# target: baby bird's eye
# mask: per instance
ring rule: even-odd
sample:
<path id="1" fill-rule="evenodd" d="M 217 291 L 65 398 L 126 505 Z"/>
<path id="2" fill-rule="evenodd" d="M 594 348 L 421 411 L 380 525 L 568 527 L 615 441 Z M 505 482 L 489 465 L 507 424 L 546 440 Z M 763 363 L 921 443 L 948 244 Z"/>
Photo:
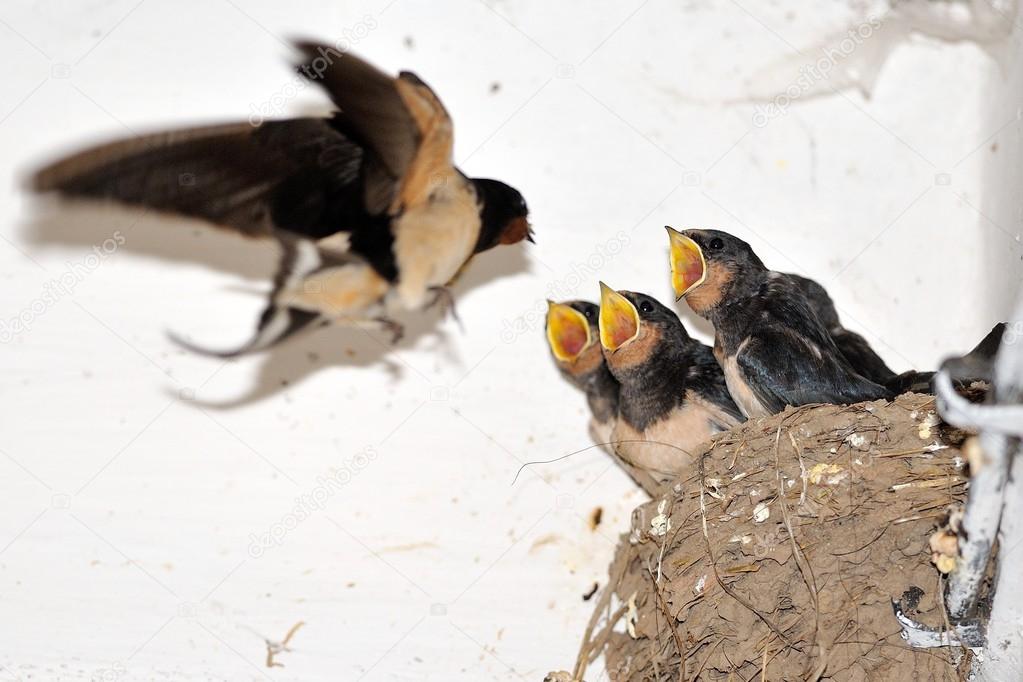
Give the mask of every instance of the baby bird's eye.
<path id="1" fill-rule="evenodd" d="M 718 238 L 715 238 L 710 241 L 709 246 L 710 250 L 720 250 L 724 248 L 724 243 L 722 239 Z"/>
<path id="2" fill-rule="evenodd" d="M 654 307 L 651 302 L 646 300 L 641 301 L 639 308 L 641 312 L 646 313 L 653 313 Z"/>
<path id="3" fill-rule="evenodd" d="M 596 312 L 593 307 L 586 307 L 583 312 L 584 316 L 589 320 L 593 320 L 595 318 Z"/>

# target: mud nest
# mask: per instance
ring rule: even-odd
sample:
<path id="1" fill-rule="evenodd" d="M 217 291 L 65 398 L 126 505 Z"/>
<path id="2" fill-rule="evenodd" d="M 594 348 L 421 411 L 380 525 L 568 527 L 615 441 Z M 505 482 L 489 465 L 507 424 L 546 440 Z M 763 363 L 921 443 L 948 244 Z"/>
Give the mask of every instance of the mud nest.
<path id="1" fill-rule="evenodd" d="M 747 423 L 707 444 L 698 473 L 634 510 L 631 533 L 623 536 L 610 569 L 610 581 L 586 630 L 575 677 L 603 652 L 610 680 L 960 680 L 969 666 L 969 653 L 957 649 L 913 650 L 902 640 L 891 606 L 897 598 L 915 619 L 936 627 L 947 622 L 941 600 L 943 578 L 933 563 L 929 539 L 954 505 L 964 501 L 966 476 L 959 448 L 964 436 L 939 422 L 931 396 L 907 394 L 892 402 L 881 401 L 850 406 L 807 406 Z"/>

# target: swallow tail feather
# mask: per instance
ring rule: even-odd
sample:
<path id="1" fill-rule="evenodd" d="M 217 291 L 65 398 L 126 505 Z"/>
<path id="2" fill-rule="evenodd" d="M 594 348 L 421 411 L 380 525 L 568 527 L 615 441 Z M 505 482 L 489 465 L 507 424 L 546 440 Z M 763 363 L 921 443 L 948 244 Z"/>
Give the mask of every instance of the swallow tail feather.
<path id="1" fill-rule="evenodd" d="M 947 360 L 943 366 L 949 368 L 954 375 L 954 384 L 959 388 L 968 388 L 972 383 L 982 381 L 990 382 L 992 375 L 992 364 L 1001 342 L 1006 327 L 1005 323 L 998 323 L 992 329 L 974 348 L 965 355 Z M 885 384 L 896 395 L 907 392 L 934 393 L 933 379 L 937 372 L 930 371 L 922 372 L 910 370 L 889 379 Z"/>
<path id="2" fill-rule="evenodd" d="M 291 305 L 284 301 L 287 292 L 300 290 L 308 277 L 323 267 L 325 262 L 322 252 L 309 240 L 281 234 L 279 241 L 282 251 L 278 270 L 274 280 L 268 304 L 260 316 L 255 334 L 248 342 L 233 350 L 214 350 L 195 345 L 174 334 L 170 336 L 174 342 L 193 352 L 214 357 L 231 358 L 273 347 L 300 332 L 329 322 L 321 312 Z"/>

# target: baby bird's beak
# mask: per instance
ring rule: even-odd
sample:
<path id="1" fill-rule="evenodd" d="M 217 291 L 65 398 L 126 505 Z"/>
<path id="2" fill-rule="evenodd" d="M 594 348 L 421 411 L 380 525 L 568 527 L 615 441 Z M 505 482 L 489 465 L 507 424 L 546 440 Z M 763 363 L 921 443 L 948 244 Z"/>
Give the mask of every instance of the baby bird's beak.
<path id="1" fill-rule="evenodd" d="M 695 241 L 683 233 L 666 225 L 670 243 L 670 260 L 672 285 L 678 300 L 690 291 L 704 282 L 706 278 L 706 263 L 701 249 Z"/>
<path id="2" fill-rule="evenodd" d="M 591 343 L 590 326 L 584 315 L 569 305 L 558 303 L 548 300 L 548 306 L 546 332 L 548 342 L 553 355 L 560 361 L 570 362 L 576 359 Z"/>
<path id="3" fill-rule="evenodd" d="M 616 351 L 639 336 L 640 320 L 638 312 L 633 304 L 626 297 L 600 282 L 601 294 L 599 321 L 600 342 L 605 350 Z"/>

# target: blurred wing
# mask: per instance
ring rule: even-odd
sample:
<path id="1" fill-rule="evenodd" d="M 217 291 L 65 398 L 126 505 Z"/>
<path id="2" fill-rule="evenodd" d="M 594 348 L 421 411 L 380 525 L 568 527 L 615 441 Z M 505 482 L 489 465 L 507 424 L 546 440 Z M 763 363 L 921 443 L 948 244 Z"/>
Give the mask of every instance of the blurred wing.
<path id="1" fill-rule="evenodd" d="M 339 118 L 347 131 L 365 147 L 370 157 L 366 175 L 366 205 L 371 213 L 396 212 L 403 206 L 424 199 L 429 190 L 429 179 L 450 172 L 452 141 L 450 118 L 437 96 L 421 79 L 409 72 L 403 72 L 395 79 L 350 53 L 343 53 L 331 46 L 309 42 L 300 42 L 296 44 L 304 60 L 296 67 L 301 75 L 324 88 L 341 113 Z"/>
<path id="2" fill-rule="evenodd" d="M 352 201 L 361 202 L 357 182 L 364 151 L 335 127 L 330 119 L 304 118 L 269 122 L 256 127 L 243 123 L 160 132 L 97 146 L 54 163 L 35 174 L 34 186 L 37 191 L 55 191 L 70 197 L 107 199 L 201 219 L 254 236 L 267 236 L 280 228 L 316 239 L 353 226 L 345 224 L 358 217 Z"/>
<path id="3" fill-rule="evenodd" d="M 437 96 L 424 82 L 410 72 L 402 72 L 397 82 L 399 93 L 412 115 L 420 134 L 421 143 L 413 160 L 402 179 L 399 192 L 390 209 L 394 212 L 426 202 L 438 183 L 447 181 L 455 172 L 452 165 L 453 143 L 453 126 L 449 115 Z"/>

